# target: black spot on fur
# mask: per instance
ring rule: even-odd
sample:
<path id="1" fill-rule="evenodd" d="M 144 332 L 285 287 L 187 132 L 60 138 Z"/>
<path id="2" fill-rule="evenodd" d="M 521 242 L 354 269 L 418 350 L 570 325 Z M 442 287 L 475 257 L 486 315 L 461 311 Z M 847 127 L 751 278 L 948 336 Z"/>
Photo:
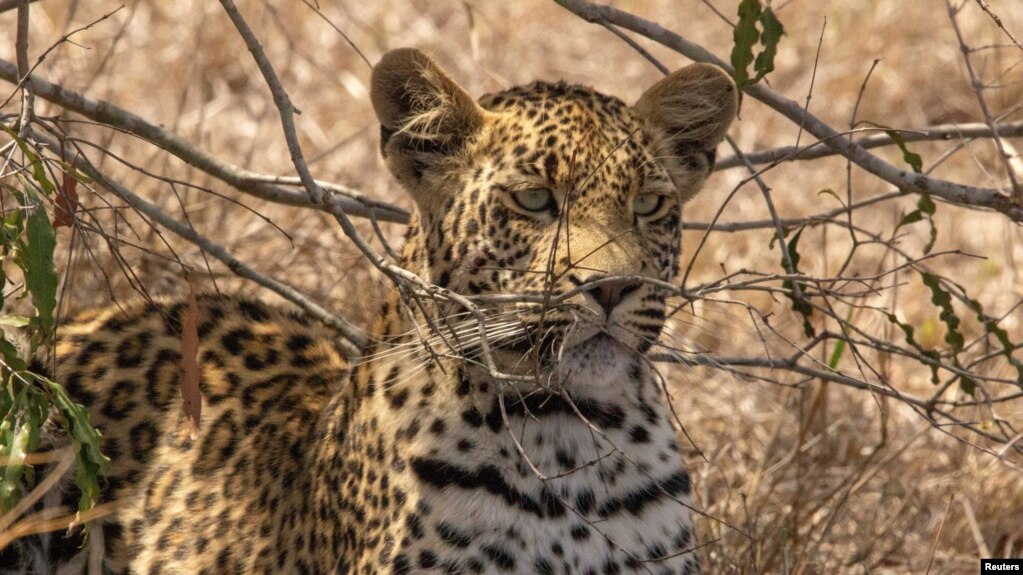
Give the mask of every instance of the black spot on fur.
<path id="1" fill-rule="evenodd" d="M 152 334 L 145 332 L 140 332 L 131 337 L 125 339 L 121 341 L 116 350 L 116 363 L 119 368 L 130 368 L 137 367 L 142 364 L 144 354 L 151 344 L 152 338 Z"/>
<path id="2" fill-rule="evenodd" d="M 484 465 L 473 471 L 438 459 L 414 458 L 412 462 L 412 470 L 421 481 L 438 489 L 453 487 L 469 490 L 481 489 L 496 496 L 510 506 L 540 517 L 558 517 L 565 514 L 565 509 L 561 501 L 544 489 L 539 500 L 518 490 L 506 481 L 496 466 Z"/>
<path id="3" fill-rule="evenodd" d="M 599 508 L 597 513 L 600 517 L 605 519 L 623 511 L 626 511 L 638 516 L 646 506 L 660 499 L 686 495 L 690 492 L 689 476 L 686 472 L 681 471 L 661 480 L 650 482 L 620 497 L 608 499 Z"/>

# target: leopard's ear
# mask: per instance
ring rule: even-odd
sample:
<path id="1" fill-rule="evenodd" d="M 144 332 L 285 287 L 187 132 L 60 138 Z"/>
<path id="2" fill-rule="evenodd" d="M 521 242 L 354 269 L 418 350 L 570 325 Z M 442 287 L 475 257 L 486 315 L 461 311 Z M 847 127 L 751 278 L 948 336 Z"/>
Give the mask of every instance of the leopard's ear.
<path id="1" fill-rule="evenodd" d="M 737 110 L 737 90 L 731 78 L 720 68 L 706 64 L 693 64 L 670 74 L 647 90 L 635 104 L 634 109 L 644 124 L 644 130 L 653 140 L 656 154 L 666 166 L 684 202 L 698 192 L 703 181 L 713 168 L 716 147 L 724 138 Z"/>
<path id="2" fill-rule="evenodd" d="M 400 181 L 410 186 L 415 186 L 429 167 L 456 153 L 483 125 L 485 111 L 442 68 L 419 50 L 404 48 L 388 52 L 373 69 L 371 81 L 371 100 L 381 125 L 381 150 L 391 170 Z"/>

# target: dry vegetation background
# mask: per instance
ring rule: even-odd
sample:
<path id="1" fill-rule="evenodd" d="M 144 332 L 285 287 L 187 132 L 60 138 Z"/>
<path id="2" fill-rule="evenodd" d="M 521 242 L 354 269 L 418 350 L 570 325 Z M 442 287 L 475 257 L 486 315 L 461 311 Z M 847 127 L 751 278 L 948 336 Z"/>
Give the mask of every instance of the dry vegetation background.
<path id="1" fill-rule="evenodd" d="M 695 445 L 686 448 L 698 500 L 709 516 L 699 521 L 709 573 L 973 573 L 981 556 L 1023 555 L 1023 458 L 1007 448 L 953 429 L 939 430 L 896 400 L 782 373 L 760 372 L 765 379 L 736 376 L 723 369 L 667 366 L 677 409 Z M 293 175 L 275 107 L 242 41 L 217 3 L 198 0 L 128 1 L 121 11 L 54 50 L 34 73 L 53 82 L 122 107 L 181 136 L 223 160 L 266 174 Z M 813 82 L 810 110 L 839 130 L 848 127 L 861 85 L 874 59 L 880 60 L 859 104 L 858 118 L 901 128 L 982 120 L 943 1 L 936 0 L 775 1 L 776 12 L 786 28 L 770 86 L 803 103 Z M 566 79 L 633 101 L 660 76 L 655 68 L 606 30 L 585 22 L 551 2 L 539 1 L 321 1 L 320 11 L 372 62 L 391 47 L 415 46 L 431 54 L 475 95 L 538 79 Z M 101 169 L 221 244 L 268 276 L 284 278 L 318 301 L 363 325 L 387 288 L 326 214 L 263 203 L 241 195 L 144 141 L 87 123 L 40 100 L 39 115 L 65 115 L 67 130 L 114 153 L 90 155 Z M 370 66 L 328 22 L 305 3 L 293 1 L 240 3 L 300 111 L 298 131 L 315 177 L 348 185 L 374 197 L 408 206 L 377 154 L 377 126 L 367 95 Z M 152 296 L 179 296 L 188 290 L 174 256 L 191 266 L 202 289 L 268 294 L 211 262 L 194 246 L 147 225 L 110 194 L 83 195 L 83 205 L 99 214 L 121 208 L 131 227 L 106 216 L 103 232 L 122 241 L 61 230 L 62 312 L 136 298 L 140 285 Z M 959 250 L 982 258 L 942 256 L 927 264 L 966 287 L 1018 342 L 1023 331 L 1023 230 L 1005 216 L 938 204 L 936 251 Z M 679 346 L 722 355 L 791 354 L 784 340 L 766 333 L 742 306 L 705 305 L 680 316 L 672 327 Z M 742 269 L 781 273 L 770 228 L 733 233 L 713 232 L 699 254 L 694 250 L 703 232 L 686 232 L 684 264 L 696 255 L 690 285 Z M 799 217 L 841 206 L 824 188 L 846 195 L 846 161 L 831 159 L 783 164 L 764 175 L 782 217 Z M 732 0 L 614 1 L 616 7 L 647 17 L 728 59 L 732 29 L 709 5 L 734 19 Z M 32 5 L 31 52 L 33 59 L 65 33 L 116 9 L 122 0 L 43 0 Z M 996 46 L 973 56 L 983 78 L 1000 86 L 985 93 L 995 111 L 1023 103 L 1023 50 Z M 752 151 L 795 143 L 799 127 L 748 97 L 731 133 L 741 148 Z M 943 325 L 925 287 L 908 277 L 882 297 L 929 347 L 942 346 Z M 984 187 L 1005 186 L 1005 172 L 988 139 L 969 145 L 936 168 L 937 177 Z M 825 278 L 835 272 L 849 248 L 848 233 L 825 227 L 807 229 L 800 244 L 801 269 Z M 927 398 L 933 391 L 928 370 L 913 362 L 874 355 L 876 369 L 904 392 Z M 746 173 L 735 168 L 714 174 L 705 192 L 687 207 L 686 220 L 707 223 Z M 746 291 L 734 295 L 770 317 L 774 327 L 797 338 L 801 324 L 784 299 Z M 959 18 L 970 45 L 1005 45 L 1006 37 L 972 1 Z M 864 209 L 855 217 L 863 228 L 888 233 L 917 200 L 913 197 Z M 762 220 L 769 216 L 758 188 L 747 184 L 729 201 L 722 222 Z M 1023 38 L 1023 2 L 990 0 L 991 8 L 1017 38 Z M 850 272 L 869 275 L 892 261 L 883 249 L 859 251 Z M 854 168 L 851 182 L 854 199 L 890 190 L 890 186 Z M 14 61 L 14 11 L 0 15 L 0 57 Z M 920 255 L 928 229 L 920 223 L 904 229 L 898 246 Z M 198 188 L 158 181 L 121 161 L 240 200 L 248 209 Z M 914 143 L 927 169 L 953 143 Z M 648 41 L 640 42 L 671 69 L 686 64 L 685 59 Z M 996 414 L 1023 429 L 1023 408 L 1018 401 L 1000 405 Z M 865 327 L 900 342 L 902 337 L 880 318 L 863 314 Z M 960 414 L 982 425 L 993 413 L 983 405 Z M 400 243 L 402 225 L 383 224 L 390 241 Z M 894 147 L 876 153 L 898 164 L 902 157 Z M 1008 365 L 993 368 L 1003 377 L 1015 377 Z M 374 234 L 366 221 L 357 221 L 367 238 Z M 1023 139 L 1006 140 L 1023 150 Z"/>

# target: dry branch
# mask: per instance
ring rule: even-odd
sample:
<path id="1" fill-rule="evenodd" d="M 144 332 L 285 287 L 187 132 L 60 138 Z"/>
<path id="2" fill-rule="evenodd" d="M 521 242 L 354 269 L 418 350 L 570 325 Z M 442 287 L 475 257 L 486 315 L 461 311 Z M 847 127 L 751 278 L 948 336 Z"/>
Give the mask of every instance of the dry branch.
<path id="1" fill-rule="evenodd" d="M 761 83 L 745 85 L 744 90 L 747 94 L 769 106 L 866 171 L 907 192 L 926 193 L 959 205 L 995 210 L 1018 222 L 1023 222 L 1023 207 L 1013 198 L 997 189 L 969 186 L 914 173 L 889 163 L 871 154 L 852 140 L 807 111 L 798 103 L 774 91 Z M 614 25 L 631 31 L 661 44 L 695 61 L 714 64 L 732 74 L 733 70 L 729 64 L 704 48 L 657 24 L 610 6 L 594 4 L 586 0 L 555 0 L 558 4 L 587 21 L 600 25 Z"/>
<path id="2" fill-rule="evenodd" d="M 897 129 L 905 142 L 944 141 L 963 139 L 992 138 L 996 135 L 1000 137 L 1023 137 L 1023 120 L 1014 122 L 996 123 L 994 132 L 986 123 L 945 124 L 916 128 Z M 840 154 L 835 149 L 825 146 L 823 142 L 815 142 L 805 146 L 786 146 L 765 150 L 745 153 L 745 159 L 754 164 L 780 163 L 784 161 L 811 160 Z M 894 145 L 895 143 L 887 133 L 882 132 L 866 136 L 855 140 L 855 144 L 865 149 L 870 149 Z M 715 169 L 720 170 L 743 167 L 743 161 L 734 155 L 717 161 Z M 881 130 L 877 128 L 860 128 L 852 131 L 857 132 Z"/>

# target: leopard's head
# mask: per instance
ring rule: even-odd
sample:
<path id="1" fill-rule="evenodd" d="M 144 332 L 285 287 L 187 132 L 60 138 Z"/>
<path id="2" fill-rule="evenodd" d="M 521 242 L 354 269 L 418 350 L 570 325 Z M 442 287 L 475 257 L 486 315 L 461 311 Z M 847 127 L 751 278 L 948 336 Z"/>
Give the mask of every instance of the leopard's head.
<path id="1" fill-rule="evenodd" d="M 717 67 L 697 63 L 681 69 L 651 86 L 633 106 L 580 85 L 539 82 L 474 99 L 434 62 L 417 50 L 403 49 L 387 53 L 373 71 L 371 98 L 381 124 L 383 154 L 390 169 L 412 197 L 418 209 L 409 228 L 403 265 L 434 284 L 468 296 L 531 295 L 531 302 L 484 304 L 491 321 L 487 331 L 491 346 L 517 357 L 561 358 L 561 364 L 599 366 L 625 354 L 643 354 L 660 333 L 664 322 L 667 291 L 656 282 L 671 282 L 678 270 L 683 204 L 698 192 L 714 165 L 715 151 L 736 113 L 737 97 L 733 81 Z M 464 328 L 463 337 L 475 342 L 473 320 L 464 316 L 452 324 Z"/>

